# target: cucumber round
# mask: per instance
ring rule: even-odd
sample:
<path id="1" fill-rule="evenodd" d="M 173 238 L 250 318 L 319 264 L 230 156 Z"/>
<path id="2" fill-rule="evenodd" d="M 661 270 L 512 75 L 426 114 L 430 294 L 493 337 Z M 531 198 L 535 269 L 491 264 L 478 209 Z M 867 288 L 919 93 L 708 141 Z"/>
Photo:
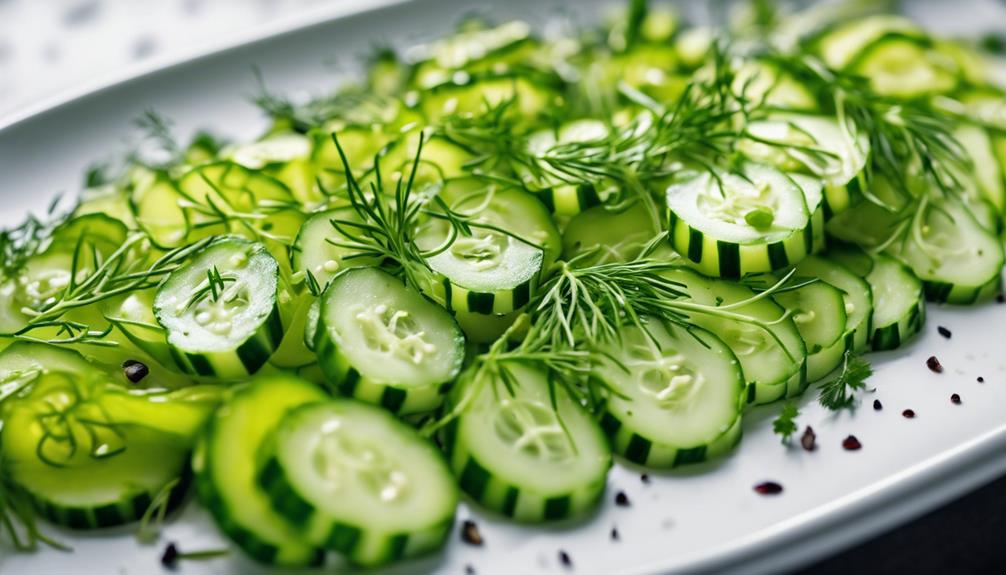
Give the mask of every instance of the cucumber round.
<path id="1" fill-rule="evenodd" d="M 320 550 L 306 542 L 298 529 L 273 509 L 271 501 L 258 485 L 258 463 L 263 444 L 288 413 L 298 406 L 329 399 L 320 387 L 292 376 L 257 377 L 253 382 L 234 387 L 221 408 L 210 418 L 206 431 L 193 456 L 192 465 L 200 498 L 215 519 L 220 529 L 251 557 L 263 563 L 285 566 L 320 565 L 325 557 Z"/>
<path id="2" fill-rule="evenodd" d="M 54 523 L 77 529 L 107 527 L 139 520 L 162 491 L 170 489 L 169 507 L 179 504 L 188 480 L 188 455 L 198 431 L 216 403 L 220 390 L 191 394 L 139 393 L 115 383 L 113 376 L 72 351 L 41 344 L 17 342 L 0 354 L 0 420 L 3 426 L 0 445 L 3 454 L 4 476 L 29 496 L 40 513 Z"/>
<path id="3" fill-rule="evenodd" d="M 666 195 L 669 218 L 669 239 L 673 247 L 705 274 L 735 279 L 746 274 L 778 270 L 795 263 L 814 250 L 814 236 L 811 215 L 803 189 L 794 179 L 771 167 L 747 163 L 740 174 L 721 173 L 716 178 L 710 172 L 701 172 L 668 187 Z"/>
<path id="4" fill-rule="evenodd" d="M 713 334 L 700 328 L 686 329 L 648 317 L 643 327 L 628 325 L 620 329 L 618 340 L 601 347 L 607 361 L 591 375 L 613 390 L 605 404 L 600 423 L 611 439 L 614 450 L 630 461 L 647 467 L 665 468 L 704 461 L 724 454 L 736 446 L 741 434 L 741 414 L 745 399 L 745 384 L 739 363 L 731 350 Z"/>
<path id="5" fill-rule="evenodd" d="M 507 370 L 513 393 L 497 372 L 478 378 L 463 376 L 453 397 L 468 402 L 461 415 L 445 428 L 443 441 L 450 463 L 463 491 L 484 507 L 522 522 L 536 522 L 565 519 L 584 514 L 595 506 L 604 489 L 607 472 L 611 464 L 611 454 L 604 434 L 596 422 L 559 387 L 552 396 L 548 373 L 533 366 L 507 361 L 498 368 Z"/>
<path id="6" fill-rule="evenodd" d="M 258 477 L 259 484 L 270 499 L 274 509 L 299 529 L 308 542 L 340 553 L 353 563 L 370 567 L 425 553 L 440 547 L 451 527 L 458 498 L 457 488 L 449 469 L 436 447 L 386 411 L 352 400 L 335 400 L 301 406 L 288 414 L 276 430 L 266 450 L 267 455 Z"/>
<path id="7" fill-rule="evenodd" d="M 342 394 L 381 405 L 394 412 L 415 413 L 433 410 L 442 403 L 444 390 L 461 369 L 465 354 L 464 337 L 458 325 L 447 311 L 407 287 L 399 280 L 375 268 L 354 268 L 335 277 L 322 296 L 315 345 L 319 363 L 329 380 Z"/>
<path id="8" fill-rule="evenodd" d="M 154 314 L 158 322 L 166 331 L 168 344 L 177 364 L 186 371 L 195 375 L 234 378 L 253 374 L 263 366 L 282 339 L 283 327 L 278 307 L 279 265 L 262 244 L 234 237 L 223 237 L 207 246 L 186 265 L 172 272 L 158 290 L 153 303 Z"/>
<path id="9" fill-rule="evenodd" d="M 441 199 L 453 210 L 474 219 L 477 224 L 492 226 L 507 232 L 472 226 L 470 236 L 460 234 L 451 242 L 451 225 L 442 219 L 432 219 L 423 226 L 416 238 L 417 245 L 426 252 L 439 252 L 427 258 L 427 263 L 439 280 L 431 283 L 429 295 L 449 309 L 485 314 L 505 314 L 521 308 L 532 298 L 542 274 L 560 254 L 562 247 L 561 239 L 549 214 L 535 197 L 517 188 L 505 187 L 493 182 L 476 178 L 465 178 L 448 182 L 440 193 Z"/>
<path id="10" fill-rule="evenodd" d="M 890 350 L 897 348 L 921 330 L 925 319 L 925 301 L 922 283 L 909 268 L 890 256 L 879 254 L 873 256 L 874 262 L 872 270 L 866 277 L 873 293 L 874 303 L 870 340 L 872 349 L 876 351 Z"/>
<path id="11" fill-rule="evenodd" d="M 746 399 L 749 404 L 762 404 L 797 395 L 805 389 L 808 383 L 806 375 L 806 347 L 795 324 L 782 307 L 769 298 L 764 298 L 728 310 L 749 321 L 740 321 L 717 312 L 716 308 L 749 300 L 757 294 L 749 288 L 737 283 L 704 277 L 691 270 L 680 268 L 663 273 L 665 277 L 682 285 L 691 301 L 704 307 L 686 313 L 690 322 L 717 335 L 733 352 L 740 363 L 747 384 Z M 750 319 L 766 323 L 767 329 L 751 324 Z"/>

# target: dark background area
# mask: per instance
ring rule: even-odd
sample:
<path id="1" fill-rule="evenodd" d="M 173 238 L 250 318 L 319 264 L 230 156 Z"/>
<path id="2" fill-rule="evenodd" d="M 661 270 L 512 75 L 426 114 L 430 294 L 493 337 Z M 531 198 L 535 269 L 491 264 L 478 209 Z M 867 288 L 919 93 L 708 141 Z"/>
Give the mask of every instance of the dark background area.
<path id="1" fill-rule="evenodd" d="M 865 573 L 934 574 L 1006 573 L 1006 476 L 980 489 L 952 502 L 909 523 L 799 571 L 801 575 Z"/>

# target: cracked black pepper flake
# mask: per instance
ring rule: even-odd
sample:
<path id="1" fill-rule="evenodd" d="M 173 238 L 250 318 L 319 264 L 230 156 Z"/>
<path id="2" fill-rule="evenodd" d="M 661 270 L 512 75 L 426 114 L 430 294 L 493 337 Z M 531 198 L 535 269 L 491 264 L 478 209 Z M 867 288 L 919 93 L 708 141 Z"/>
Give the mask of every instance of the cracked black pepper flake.
<path id="1" fill-rule="evenodd" d="M 851 451 L 856 451 L 861 449 L 862 445 L 860 441 L 853 435 L 849 435 L 843 440 L 842 445 L 844 449 Z"/>
<path id="2" fill-rule="evenodd" d="M 621 507 L 626 507 L 630 506 L 630 502 L 628 497 L 623 491 L 619 491 L 615 497 L 615 504 Z"/>
<path id="3" fill-rule="evenodd" d="M 620 539 L 620 534 L 617 528 L 618 527 L 612 527 L 611 531 L 610 532 L 610 539 L 613 541 L 619 541 Z"/>
<path id="4" fill-rule="evenodd" d="M 951 402 L 956 405 L 960 405 L 962 402 L 960 395 L 954 392 L 951 396 Z"/>
<path id="5" fill-rule="evenodd" d="M 465 565 L 465 574 L 468 575 L 475 575 L 476 571 L 474 567 L 470 564 Z"/>
<path id="6" fill-rule="evenodd" d="M 800 442 L 803 449 L 809 452 L 816 450 L 816 435 L 813 429 L 809 426 L 807 426 L 804 431 L 801 437 Z"/>
<path id="7" fill-rule="evenodd" d="M 915 414 L 914 410 L 910 409 L 904 409 L 902 413 L 903 417 L 910 419 L 914 418 L 916 414 Z"/>
<path id="8" fill-rule="evenodd" d="M 558 555 L 560 563 L 565 567 L 570 568 L 574 565 L 570 556 L 566 551 L 560 550 Z"/>
<path id="9" fill-rule="evenodd" d="M 948 329 L 947 328 L 942 326 L 938 326 L 937 329 L 938 333 L 942 336 L 948 339 L 952 338 L 952 332 Z"/>
<path id="10" fill-rule="evenodd" d="M 757 493 L 763 495 L 775 495 L 781 493 L 783 490 L 783 486 L 775 481 L 765 481 L 755 485 L 753 490 Z"/>
<path id="11" fill-rule="evenodd" d="M 165 568 L 173 569 L 178 565 L 179 553 L 177 546 L 173 542 L 169 542 L 161 556 L 160 562 Z"/>
<path id="12" fill-rule="evenodd" d="M 996 300 L 998 303 L 1002 303 L 1006 302 L 1006 294 L 1001 293 L 996 296 Z"/>
<path id="13" fill-rule="evenodd" d="M 645 484 L 649 484 L 651 482 L 649 474 L 643 473 L 640 477 L 641 482 Z"/>
<path id="14" fill-rule="evenodd" d="M 137 360 L 125 360 L 122 364 L 123 373 L 128 380 L 133 383 L 138 383 L 146 377 L 149 373 L 149 369 L 147 365 Z"/>
<path id="15" fill-rule="evenodd" d="M 930 356 L 926 361 L 926 365 L 932 372 L 937 373 L 941 373 L 945 370 L 942 365 L 938 359 L 934 356 Z"/>
<path id="16" fill-rule="evenodd" d="M 883 407 L 882 404 L 879 399 L 875 399 L 873 402 L 873 409 L 877 411 L 881 411 Z"/>
<path id="17" fill-rule="evenodd" d="M 977 382 L 980 383 L 984 383 L 985 381 L 984 377 L 980 376 L 977 377 Z"/>
<path id="18" fill-rule="evenodd" d="M 475 522 L 470 520 L 464 520 L 462 524 L 461 533 L 461 537 L 463 541 L 472 545 L 479 546 L 483 545 L 484 541 Z"/>

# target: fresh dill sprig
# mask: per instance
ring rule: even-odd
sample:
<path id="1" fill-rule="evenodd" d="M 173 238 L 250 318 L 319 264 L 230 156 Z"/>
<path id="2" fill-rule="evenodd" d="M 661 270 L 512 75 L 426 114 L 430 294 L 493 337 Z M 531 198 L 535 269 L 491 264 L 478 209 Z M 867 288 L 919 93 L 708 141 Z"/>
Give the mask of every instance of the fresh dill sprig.
<path id="1" fill-rule="evenodd" d="M 855 404 L 855 392 L 866 389 L 865 381 L 873 374 L 872 365 L 860 356 L 854 354 L 850 351 L 846 351 L 841 373 L 833 379 L 821 385 L 819 395 L 819 403 L 826 408 L 835 411 L 852 408 Z"/>
<path id="2" fill-rule="evenodd" d="M 56 344 L 83 343 L 111 346 L 116 344 L 103 338 L 110 330 L 95 331 L 85 324 L 65 320 L 63 316 L 72 310 L 98 303 L 117 296 L 158 286 L 168 274 L 187 262 L 190 255 L 199 251 L 214 240 L 209 238 L 169 251 L 151 263 L 147 263 L 145 246 L 148 240 L 145 234 L 138 232 L 130 235 L 115 251 L 103 258 L 96 258 L 94 270 L 82 268 L 83 252 L 83 242 L 78 242 L 69 271 L 69 280 L 66 287 L 37 308 L 23 308 L 19 311 L 28 316 L 25 326 L 12 333 L 0 333 L 1 337 Z M 60 328 L 55 337 L 36 335 L 39 330 L 54 327 Z"/>
<path id="3" fill-rule="evenodd" d="M 796 419 L 799 415 L 799 410 L 796 404 L 791 401 L 787 401 L 783 406 L 779 414 L 772 422 L 773 432 L 781 437 L 781 441 L 785 444 L 788 444 L 792 436 L 797 430 Z"/>
<path id="4" fill-rule="evenodd" d="M 306 102 L 298 104 L 286 97 L 271 91 L 267 87 L 260 70 L 255 67 L 254 72 L 258 86 L 258 92 L 251 97 L 253 103 L 275 122 L 287 124 L 294 132 L 306 133 L 313 128 L 321 126 L 332 120 L 341 120 L 348 124 L 369 125 L 382 120 L 394 103 L 392 98 L 375 94 L 363 86 L 347 86 L 331 95 L 314 98 Z"/>
<path id="5" fill-rule="evenodd" d="M 73 211 L 72 209 L 62 214 L 56 212 L 62 198 L 57 196 L 49 205 L 45 216 L 41 218 L 29 214 L 20 225 L 0 230 L 0 279 L 16 277 L 30 258 L 44 251 L 54 230 L 67 221 Z"/>
<path id="6" fill-rule="evenodd" d="M 400 274 L 409 285 L 418 288 L 426 285 L 424 274 L 430 270 L 427 259 L 445 251 L 461 236 L 471 237 L 475 228 L 509 236 L 536 247 L 534 243 L 496 225 L 479 220 L 478 213 L 466 213 L 453 209 L 438 195 L 424 195 L 416 193 L 416 177 L 422 158 L 426 134 L 420 131 L 417 149 L 407 176 L 403 175 L 395 182 L 393 193 L 386 189 L 383 179 L 379 155 L 374 157 L 373 180 L 369 182 L 369 189 L 364 191 L 359 180 L 353 175 L 350 162 L 335 132 L 332 137 L 345 169 L 346 181 L 346 196 L 357 217 L 356 219 L 334 218 L 329 221 L 339 236 L 326 239 L 330 244 L 351 251 L 343 259 L 374 258 L 397 265 L 395 272 Z M 441 220 L 448 226 L 448 235 L 439 246 L 429 250 L 422 249 L 416 241 L 422 218 Z"/>
<path id="7" fill-rule="evenodd" d="M 171 502 L 172 496 L 181 479 L 175 478 L 164 485 L 153 498 L 141 517 L 136 534 L 137 539 L 143 543 L 152 543 L 158 539 Z"/>
<path id="8" fill-rule="evenodd" d="M 962 191 L 961 175 L 970 169 L 970 159 L 960 142 L 953 135 L 954 117 L 927 102 L 916 100 L 908 101 L 880 95 L 872 89 L 867 78 L 830 69 L 820 60 L 805 54 L 794 55 L 774 53 L 768 59 L 796 77 L 813 91 L 821 101 L 833 108 L 838 120 L 849 133 L 865 134 L 869 138 L 872 163 L 867 166 L 865 193 L 870 200 L 894 211 L 899 207 L 871 193 L 870 185 L 878 173 L 890 181 L 903 200 L 912 200 L 925 193 L 956 194 Z"/>

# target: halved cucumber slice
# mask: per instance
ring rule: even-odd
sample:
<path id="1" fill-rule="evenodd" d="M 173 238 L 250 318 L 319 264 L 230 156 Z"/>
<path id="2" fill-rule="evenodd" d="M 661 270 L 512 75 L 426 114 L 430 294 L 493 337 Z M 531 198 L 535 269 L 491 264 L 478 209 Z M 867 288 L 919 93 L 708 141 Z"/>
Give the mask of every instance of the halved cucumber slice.
<path id="1" fill-rule="evenodd" d="M 740 174 L 724 173 L 715 175 L 704 171 L 669 187 L 666 194 L 669 217 L 669 238 L 672 246 L 704 273 L 727 278 L 738 278 L 746 274 L 778 270 L 795 263 L 814 250 L 814 236 L 811 216 L 804 190 L 794 179 L 771 167 L 747 163 Z"/>
<path id="2" fill-rule="evenodd" d="M 651 467 L 664 468 L 704 461 L 730 451 L 741 438 L 741 413 L 745 400 L 745 386 L 740 364 L 730 349 L 713 334 L 700 328 L 684 329 L 650 317 L 643 328 L 629 325 L 620 329 L 618 340 L 602 347 L 607 361 L 591 375 L 613 390 L 606 402 L 600 424 L 607 433 L 616 452 L 632 462 Z"/>
<path id="3" fill-rule="evenodd" d="M 749 404 L 762 404 L 797 395 L 807 386 L 806 369 L 806 347 L 795 324 L 782 307 L 769 298 L 758 299 L 739 306 L 756 295 L 750 288 L 736 283 L 704 277 L 691 270 L 681 268 L 665 272 L 666 278 L 682 284 L 690 300 L 702 306 L 687 314 L 690 321 L 716 335 L 729 347 L 740 362 L 747 386 L 746 399 Z M 735 306 L 721 311 L 716 308 Z M 764 327 L 753 324 L 760 321 Z"/>
<path id="4" fill-rule="evenodd" d="M 736 94 L 742 95 L 749 101 L 773 109 L 813 112 L 818 109 L 818 102 L 813 93 L 803 84 L 791 75 L 781 70 L 771 63 L 755 60 L 746 60 L 736 72 L 732 88 Z"/>
<path id="5" fill-rule="evenodd" d="M 866 166 L 870 148 L 868 136 L 862 133 L 851 133 L 834 118 L 824 116 L 789 113 L 777 113 L 764 120 L 752 122 L 746 128 L 747 137 L 738 144 L 744 154 L 754 160 L 772 164 L 783 170 L 802 170 L 820 178 L 824 183 L 824 196 L 822 205 L 825 219 L 848 208 L 860 185 L 860 178 Z"/>
<path id="6" fill-rule="evenodd" d="M 379 265 L 380 259 L 373 257 L 361 257 L 350 248 L 338 245 L 350 242 L 337 228 L 333 221 L 337 224 L 341 221 L 359 222 L 359 215 L 352 207 L 344 207 L 317 213 L 308 218 L 301 227 L 291 251 L 291 263 L 294 272 L 311 273 L 322 288 L 341 270 L 352 267 Z M 340 224 L 344 230 L 353 230 L 350 227 Z"/>
<path id="7" fill-rule="evenodd" d="M 178 505 L 188 478 L 188 454 L 196 435 L 219 398 L 219 387 L 212 393 L 185 398 L 173 393 L 132 391 L 114 382 L 113 376 L 69 350 L 46 345 L 17 342 L 0 354 L 0 418 L 3 428 L 0 444 L 4 457 L 4 475 L 28 495 L 41 514 L 57 524 L 80 529 L 114 526 L 140 519 L 163 489 L 172 489 L 169 505 Z"/>
<path id="8" fill-rule="evenodd" d="M 872 318 L 871 349 L 875 351 L 891 350 L 896 348 L 920 331 L 925 319 L 925 301 L 922 283 L 909 268 L 893 258 L 882 254 L 873 256 L 874 264 L 866 280 L 870 284 L 874 299 L 874 308 Z"/>
<path id="9" fill-rule="evenodd" d="M 322 552 L 305 541 L 299 531 L 273 509 L 269 498 L 259 487 L 257 479 L 260 454 L 266 439 L 290 411 L 301 405 L 329 399 L 320 387 L 289 375 L 257 378 L 250 383 L 234 387 L 225 402 L 210 419 L 206 432 L 193 457 L 192 463 L 200 498 L 215 519 L 220 529 L 251 557 L 263 563 L 287 566 L 320 565 L 323 560 Z"/>
<path id="10" fill-rule="evenodd" d="M 496 183 L 475 178 L 465 178 L 448 181 L 439 195 L 452 210 L 470 217 L 476 222 L 470 236 L 458 235 L 451 243 L 452 229 L 446 220 L 434 218 L 424 224 L 416 238 L 417 245 L 426 252 L 440 252 L 426 259 L 436 277 L 429 287 L 429 295 L 448 309 L 486 314 L 504 314 L 519 309 L 531 299 L 541 275 L 561 253 L 561 239 L 549 214 L 535 197 L 519 189 L 503 187 Z"/>
<path id="11" fill-rule="evenodd" d="M 464 338 L 457 324 L 447 311 L 406 287 L 401 281 L 375 268 L 354 268 L 335 277 L 322 296 L 315 345 L 319 363 L 330 381 L 342 394 L 383 406 L 393 412 L 402 413 L 427 412 L 440 406 L 446 386 L 460 371 L 465 355 Z"/>
<path id="12" fill-rule="evenodd" d="M 507 370 L 512 393 L 498 372 L 483 372 L 484 378 L 463 375 L 454 397 L 465 404 L 462 413 L 445 428 L 443 441 L 450 463 L 463 491 L 484 507 L 520 521 L 533 522 L 564 519 L 581 515 L 594 507 L 604 489 L 611 456 L 604 434 L 596 422 L 555 382 L 550 382 L 547 372 L 522 363 L 508 362 L 498 367 Z"/>
<path id="13" fill-rule="evenodd" d="M 888 250 L 890 254 L 907 264 L 923 282 L 927 300 L 960 304 L 970 304 L 998 293 L 1004 261 L 1003 247 L 997 236 L 979 224 L 967 207 L 957 199 L 947 198 L 931 206 L 926 212 L 919 234 L 908 234 Z"/>
<path id="14" fill-rule="evenodd" d="M 155 294 L 153 310 L 158 322 L 166 330 L 168 343 L 178 366 L 188 372 L 196 375 L 235 378 L 255 373 L 268 359 L 282 339 L 283 328 L 278 305 L 278 264 L 262 244 L 234 237 L 222 237 L 208 246 L 186 265 L 172 272 Z"/>
<path id="15" fill-rule="evenodd" d="M 439 547 L 452 526 L 458 495 L 456 484 L 442 455 L 433 444 L 417 435 L 414 430 L 384 410 L 352 400 L 336 400 L 301 406 L 288 414 L 276 430 L 265 450 L 266 456 L 257 480 L 276 510 L 311 543 L 340 553 L 355 564 L 371 567 L 429 552 Z"/>

